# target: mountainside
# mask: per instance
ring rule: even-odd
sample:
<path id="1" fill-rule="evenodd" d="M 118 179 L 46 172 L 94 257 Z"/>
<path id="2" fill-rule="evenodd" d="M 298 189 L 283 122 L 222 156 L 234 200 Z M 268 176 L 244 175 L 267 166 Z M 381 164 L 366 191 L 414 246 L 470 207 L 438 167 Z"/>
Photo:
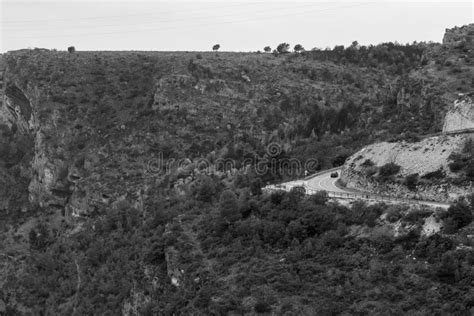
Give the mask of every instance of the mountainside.
<path id="1" fill-rule="evenodd" d="M 402 196 L 416 194 L 439 200 L 468 195 L 474 174 L 473 147 L 468 135 L 445 135 L 422 139 L 423 135 L 472 126 L 472 103 L 467 97 L 451 108 L 459 93 L 470 94 L 474 87 L 473 45 L 474 25 L 448 30 L 442 43 L 358 45 L 297 53 L 79 52 L 70 53 L 40 49 L 14 51 L 1 55 L 0 158 L 0 253 L 0 313 L 85 315 L 90 314 L 250 314 L 255 313 L 302 314 L 375 313 L 390 310 L 396 313 L 472 312 L 472 249 L 457 251 L 457 246 L 470 243 L 473 201 L 468 198 L 446 213 L 418 208 L 354 205 L 350 208 L 329 202 L 324 195 L 306 197 L 297 192 L 262 195 L 262 185 L 345 164 L 343 178 L 349 187 L 381 191 L 397 189 Z M 424 239 L 420 232 L 425 218 L 444 223 L 452 237 L 440 236 Z M 415 295 L 402 299 L 399 293 L 412 288 Z M 430 264 L 411 260 L 414 252 Z M 386 225 L 398 225 L 396 234 Z"/>
<path id="2" fill-rule="evenodd" d="M 444 101 L 453 98 L 437 81 L 458 85 L 455 90 L 464 90 L 462 77 L 472 74 L 472 65 L 459 59 L 454 67 L 462 69 L 446 76 L 453 66 L 437 59 L 429 62 L 425 60 L 434 50 L 444 57 L 446 47 L 419 45 L 411 46 L 350 47 L 344 50 L 318 51 L 274 57 L 269 54 L 238 54 L 226 53 L 197 55 L 189 53 L 105 53 L 79 52 L 75 54 L 37 50 L 12 52 L 4 56 L 6 66 L 4 88 L 6 99 L 2 117 L 15 126 L 16 133 L 35 142 L 33 181 L 30 186 L 30 196 L 37 204 L 66 206 L 65 199 L 72 195 L 72 205 L 84 204 L 78 196 L 87 196 L 86 201 L 99 201 L 102 194 L 118 197 L 126 193 L 123 186 L 104 188 L 103 182 L 113 185 L 124 176 L 133 188 L 133 183 L 146 177 L 143 166 L 161 151 L 166 157 L 189 158 L 204 157 L 214 152 L 215 157 L 243 158 L 261 154 L 269 143 L 276 142 L 288 153 L 303 159 L 316 156 L 320 162 L 320 167 L 330 167 L 342 155 L 346 155 L 359 146 L 380 139 L 401 138 L 440 130 L 446 106 Z M 454 57 L 459 48 L 450 48 Z M 326 154 L 320 155 L 322 145 Z M 418 70 L 409 70 L 426 64 Z"/>
<path id="3" fill-rule="evenodd" d="M 346 129 L 362 130 L 371 114 L 379 109 L 366 105 L 368 113 L 357 114 L 362 108 L 363 97 L 376 104 L 379 94 L 353 85 L 358 81 L 376 87 L 375 76 L 359 72 L 368 79 L 353 79 L 350 65 L 344 68 L 329 62 L 320 65 L 303 56 L 292 57 L 248 54 L 204 54 L 204 58 L 195 60 L 195 54 L 137 53 L 83 53 L 69 54 L 38 50 L 6 54 L 4 116 L 14 128 L 16 134 L 35 142 L 35 147 L 28 150 L 35 155 L 30 193 L 32 200 L 42 206 L 66 206 L 66 199 L 72 196 L 70 206 L 81 204 L 79 196 L 85 197 L 86 202 L 101 200 L 102 193 L 115 198 L 140 189 L 130 189 L 136 185 L 143 186 L 147 162 L 162 153 L 165 158 L 229 157 L 240 159 L 263 154 L 267 143 L 276 142 L 287 150 L 293 149 L 314 130 L 318 139 L 328 132 L 338 134 Z M 309 78 L 299 71 L 309 71 L 313 79 Z M 345 136 L 344 142 L 353 142 L 353 138 Z M 119 181 L 128 183 L 127 190 Z M 350 88 L 344 91 L 340 85 Z M 323 164 L 332 164 L 322 159 Z"/>

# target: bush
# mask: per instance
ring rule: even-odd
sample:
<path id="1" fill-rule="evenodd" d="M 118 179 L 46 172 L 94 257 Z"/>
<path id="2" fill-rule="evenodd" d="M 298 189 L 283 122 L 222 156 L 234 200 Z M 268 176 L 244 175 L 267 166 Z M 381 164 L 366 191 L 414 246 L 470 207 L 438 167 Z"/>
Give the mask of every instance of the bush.
<path id="1" fill-rule="evenodd" d="M 288 196 L 291 202 L 296 203 L 297 203 L 303 200 L 306 194 L 306 189 L 302 186 L 294 186 L 290 191 L 287 196 Z"/>
<path id="2" fill-rule="evenodd" d="M 471 193 L 471 194 L 466 197 L 468 198 L 466 198 L 468 202 L 469 202 L 471 206 L 471 210 L 474 210 L 474 193 Z"/>
<path id="3" fill-rule="evenodd" d="M 234 192 L 230 190 L 225 190 L 227 191 L 222 192 L 219 203 L 221 216 L 227 221 L 230 222 L 234 222 L 240 219 L 241 215 L 239 211 L 239 207 L 238 203 L 237 198 Z"/>
<path id="4" fill-rule="evenodd" d="M 383 204 L 376 204 L 368 206 L 363 201 L 357 201 L 353 203 L 351 210 L 352 210 L 350 215 L 351 217 L 348 222 L 348 224 L 365 225 L 373 228 L 376 224 L 377 220 L 383 212 L 385 205 Z"/>
<path id="5" fill-rule="evenodd" d="M 454 248 L 454 243 L 451 239 L 442 236 L 438 234 L 436 234 L 429 237 L 421 239 L 417 244 L 414 250 L 415 256 L 421 258 L 427 258 L 430 262 L 438 260 L 444 253 Z"/>
<path id="6" fill-rule="evenodd" d="M 421 230 L 420 228 L 416 228 L 411 230 L 406 234 L 399 235 L 395 240 L 396 243 L 400 243 L 406 249 L 410 249 L 415 247 L 419 240 L 421 234 Z"/>
<path id="7" fill-rule="evenodd" d="M 376 205 L 371 205 L 373 206 L 369 206 L 363 216 L 363 220 L 366 225 L 370 227 L 375 227 L 376 223 L 376 221 L 380 216 L 383 212 L 383 210 L 380 206 Z"/>
<path id="8" fill-rule="evenodd" d="M 260 301 L 256 303 L 254 307 L 255 312 L 260 313 L 270 313 L 272 309 L 270 304 L 266 302 L 262 301 Z"/>
<path id="9" fill-rule="evenodd" d="M 403 220 L 409 223 L 414 224 L 419 223 L 421 224 L 423 220 L 427 217 L 431 216 L 433 213 L 433 211 L 428 209 L 417 209 L 419 210 L 414 210 L 407 213 L 403 218 Z"/>
<path id="10" fill-rule="evenodd" d="M 46 225 L 42 223 L 38 223 L 29 233 L 29 243 L 33 250 L 34 249 L 39 250 L 43 250 L 52 242 L 49 231 Z"/>
<path id="11" fill-rule="evenodd" d="M 466 175 L 470 180 L 474 180 L 474 160 L 471 160 L 466 167 Z"/>
<path id="12" fill-rule="evenodd" d="M 421 177 L 428 180 L 432 179 L 443 179 L 445 177 L 445 173 L 443 169 L 441 168 L 437 170 L 436 171 L 430 172 Z"/>
<path id="13" fill-rule="evenodd" d="M 407 176 L 406 176 L 405 180 L 405 184 L 408 188 L 409 189 L 413 191 L 414 190 L 415 190 L 418 183 L 418 177 L 419 177 L 418 173 L 414 173 L 416 174 L 411 174 Z"/>
<path id="14" fill-rule="evenodd" d="M 392 162 L 390 162 L 380 167 L 379 171 L 379 175 L 382 177 L 386 178 L 396 174 L 399 172 L 401 167 L 398 165 Z"/>
<path id="15" fill-rule="evenodd" d="M 272 204 L 276 205 L 280 205 L 282 201 L 286 195 L 286 192 L 282 190 L 280 190 L 278 191 L 272 192 L 270 196 L 270 200 Z"/>
<path id="16" fill-rule="evenodd" d="M 393 223 L 397 221 L 402 217 L 402 213 L 399 207 L 393 206 L 395 207 L 390 207 L 386 214 L 386 220 L 391 223 Z"/>
<path id="17" fill-rule="evenodd" d="M 328 193 L 325 191 L 320 191 L 310 196 L 309 200 L 316 205 L 325 205 L 329 198 Z"/>
<path id="18" fill-rule="evenodd" d="M 368 159 L 367 159 L 360 165 L 365 168 L 366 168 L 374 166 L 374 162 L 372 160 Z"/>
<path id="19" fill-rule="evenodd" d="M 453 225 L 452 229 L 457 230 L 471 223 L 473 219 L 472 209 L 467 203 L 464 199 L 460 199 L 453 204 L 449 207 L 447 212 L 443 217 L 444 221 Z"/>
<path id="20" fill-rule="evenodd" d="M 260 178 L 256 178 L 250 182 L 250 190 L 252 194 L 253 195 L 257 195 L 257 196 L 261 195 L 262 191 L 263 183 L 261 179 Z"/>
<path id="21" fill-rule="evenodd" d="M 302 45 L 300 44 L 296 44 L 294 47 L 294 51 L 297 52 L 303 51 L 304 49 Z"/>
<path id="22" fill-rule="evenodd" d="M 463 153 L 465 154 L 454 153 L 450 155 L 449 159 L 453 161 L 449 164 L 450 171 L 454 172 L 458 172 L 464 169 L 466 169 L 466 174 L 470 179 L 474 178 L 474 159 L 472 158 L 472 154 L 468 152 Z M 464 149 L 465 151 L 469 151 L 469 149 Z M 468 147 L 467 145 L 464 147 Z"/>
<path id="23" fill-rule="evenodd" d="M 331 249 L 335 249 L 342 246 L 344 243 L 344 239 L 338 231 L 334 230 L 330 230 L 326 232 L 320 237 L 320 242 L 326 247 L 330 248 Z"/>
<path id="24" fill-rule="evenodd" d="M 404 140 L 408 142 L 419 142 L 421 138 L 420 137 L 419 135 L 413 132 L 408 132 L 403 136 L 403 140 Z"/>
<path id="25" fill-rule="evenodd" d="M 370 177 L 374 176 L 377 172 L 377 168 L 375 167 L 369 167 L 365 169 L 365 175 L 370 178 Z"/>
<path id="26" fill-rule="evenodd" d="M 451 162 L 449 165 L 450 170 L 453 172 L 457 172 L 463 169 L 465 165 L 465 163 L 459 160 L 458 160 Z"/>
<path id="27" fill-rule="evenodd" d="M 211 202 L 214 195 L 215 196 L 217 192 L 216 183 L 209 177 L 205 176 L 201 181 L 196 193 L 196 199 L 205 202 Z"/>
<path id="28" fill-rule="evenodd" d="M 456 255 L 455 251 L 450 250 L 452 251 L 448 251 L 442 255 L 441 262 L 437 264 L 437 268 L 435 273 L 439 281 L 447 283 L 452 284 L 456 281 L 457 277 L 459 274 L 459 262 Z"/>
<path id="29" fill-rule="evenodd" d="M 277 49 L 277 52 L 281 54 L 288 53 L 288 52 L 290 45 L 287 43 L 282 43 L 278 45 L 276 51 Z"/>
<path id="30" fill-rule="evenodd" d="M 443 222 L 443 232 L 446 234 L 453 234 L 457 232 L 458 230 L 457 225 L 453 219 L 451 218 L 446 218 Z"/>

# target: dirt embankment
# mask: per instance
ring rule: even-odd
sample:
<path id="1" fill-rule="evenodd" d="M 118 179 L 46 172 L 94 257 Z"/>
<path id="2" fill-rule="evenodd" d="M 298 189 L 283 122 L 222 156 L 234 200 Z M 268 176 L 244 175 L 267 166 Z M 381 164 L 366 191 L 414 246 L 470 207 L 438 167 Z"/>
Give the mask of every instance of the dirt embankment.
<path id="1" fill-rule="evenodd" d="M 373 144 L 364 148 L 349 158 L 344 165 L 341 176 L 342 183 L 351 188 L 375 193 L 395 195 L 401 197 L 417 198 L 442 202 L 451 201 L 470 192 L 470 186 L 465 184 L 456 184 L 453 180 L 458 176 L 451 172 L 449 166 L 451 154 L 462 150 L 470 135 L 458 135 L 450 136 L 446 135 L 427 138 L 415 143 L 399 142 L 390 143 L 384 142 Z M 381 178 L 380 167 L 391 163 L 400 166 L 399 170 L 388 179 Z M 415 185 L 409 188 L 406 182 L 407 176 L 415 175 Z"/>

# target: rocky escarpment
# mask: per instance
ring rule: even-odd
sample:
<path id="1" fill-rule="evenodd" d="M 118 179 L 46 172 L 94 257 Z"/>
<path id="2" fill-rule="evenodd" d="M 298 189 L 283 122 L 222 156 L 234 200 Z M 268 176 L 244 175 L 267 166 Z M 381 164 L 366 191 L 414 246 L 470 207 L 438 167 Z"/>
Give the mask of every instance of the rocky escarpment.
<path id="1" fill-rule="evenodd" d="M 13 162 L 15 168 L 21 168 L 22 177 L 29 180 L 22 191 L 27 191 L 30 207 L 53 208 L 64 210 L 68 205 L 71 197 L 78 189 L 76 183 L 79 178 L 78 166 L 84 163 L 83 155 L 77 155 L 78 151 L 74 146 L 84 146 L 84 141 L 80 128 L 72 128 L 62 115 L 62 105 L 52 101 L 48 92 L 48 88 L 33 80 L 29 81 L 24 79 L 23 74 L 13 71 L 6 67 L 3 71 L 3 84 L 2 103 L 0 107 L 0 121 L 10 136 L 10 146 L 14 141 L 16 147 L 10 151 L 22 151 L 24 159 Z M 10 58 L 7 64 L 14 67 L 21 63 L 20 59 Z M 9 178 L 8 186 L 14 186 L 16 178 L 21 178 L 17 175 Z M 16 149 L 20 144 L 22 148 Z M 10 171 L 14 169 L 10 167 Z"/>
<path id="2" fill-rule="evenodd" d="M 3 120 L 5 121 L 11 126 L 15 125 L 19 129 L 21 133 L 26 134 L 30 133 L 34 128 L 34 116 L 32 112 L 32 106 L 31 102 L 22 90 L 14 83 L 7 83 L 5 88 L 4 97 L 4 106 L 2 106 Z M 33 91 L 30 91 L 32 97 L 37 97 Z"/>
<path id="3" fill-rule="evenodd" d="M 4 62 L 0 57 L 0 169 L 0 210 L 13 211 L 21 210 L 25 212 L 28 208 L 28 184 L 31 178 L 31 172 L 30 163 L 33 153 L 33 137 L 31 131 L 33 120 L 32 110 L 30 101 L 23 92 L 15 84 L 7 83 Z"/>
<path id="4" fill-rule="evenodd" d="M 459 99 L 455 101 L 454 106 L 449 109 L 446 115 L 445 120 L 443 127 L 443 132 L 452 132 L 457 130 L 470 129 L 474 129 L 474 104 L 469 96 L 465 95 L 461 95 Z"/>
<path id="5" fill-rule="evenodd" d="M 445 35 L 444 35 L 442 43 L 445 45 L 462 45 L 466 43 L 469 44 L 473 44 L 474 40 L 474 24 L 465 25 L 460 27 L 455 27 L 450 29 L 446 29 Z"/>
<path id="6" fill-rule="evenodd" d="M 32 155 L 32 159 L 28 163 L 29 165 L 30 181 L 28 189 L 30 202 L 43 207 L 51 205 L 64 206 L 66 197 L 62 191 L 68 191 L 68 183 L 61 181 L 66 178 L 67 172 L 67 168 L 63 159 L 54 157 L 53 153 L 57 153 L 58 146 L 52 148 L 50 143 L 44 140 L 51 138 L 51 134 L 57 132 L 57 125 L 54 119 L 54 115 L 48 117 L 44 116 L 40 117 L 38 109 L 42 101 L 42 97 L 37 87 L 29 84 L 23 85 L 16 80 L 15 76 L 8 76 L 8 69 L 5 74 L 7 78 L 6 83 L 4 97 L 4 101 L 1 108 L 0 115 L 7 124 L 13 134 L 18 134 L 32 141 L 29 150 Z"/>

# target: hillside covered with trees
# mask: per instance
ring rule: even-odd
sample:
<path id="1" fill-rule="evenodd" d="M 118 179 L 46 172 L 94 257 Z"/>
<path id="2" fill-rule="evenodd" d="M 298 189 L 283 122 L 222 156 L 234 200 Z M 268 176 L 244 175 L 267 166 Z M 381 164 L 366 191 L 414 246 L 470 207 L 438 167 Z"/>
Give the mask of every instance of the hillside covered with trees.
<path id="1" fill-rule="evenodd" d="M 38 49 L 9 52 L 1 56 L 3 101 L 0 110 L 0 256 L 0 313 L 88 315 L 226 314 L 264 313 L 317 315 L 322 314 L 470 314 L 474 309 L 472 227 L 473 196 L 467 196 L 445 210 L 354 202 L 351 206 L 329 201 L 324 193 L 307 197 L 298 190 L 272 193 L 262 192 L 263 185 L 342 165 L 346 158 L 364 146 L 379 141 L 416 141 L 423 135 L 440 132 L 448 106 L 459 94 L 474 91 L 473 43 L 474 31 L 472 25 L 448 31 L 444 43 L 383 44 L 363 47 L 356 42 L 331 49 L 288 52 L 284 49 L 264 53 L 184 52 L 63 52 Z M 290 157 L 302 163 L 312 161 L 310 170 L 288 166 L 256 170 L 257 163 L 287 161 Z M 432 234 L 425 228 L 434 222 L 445 228 Z"/>

